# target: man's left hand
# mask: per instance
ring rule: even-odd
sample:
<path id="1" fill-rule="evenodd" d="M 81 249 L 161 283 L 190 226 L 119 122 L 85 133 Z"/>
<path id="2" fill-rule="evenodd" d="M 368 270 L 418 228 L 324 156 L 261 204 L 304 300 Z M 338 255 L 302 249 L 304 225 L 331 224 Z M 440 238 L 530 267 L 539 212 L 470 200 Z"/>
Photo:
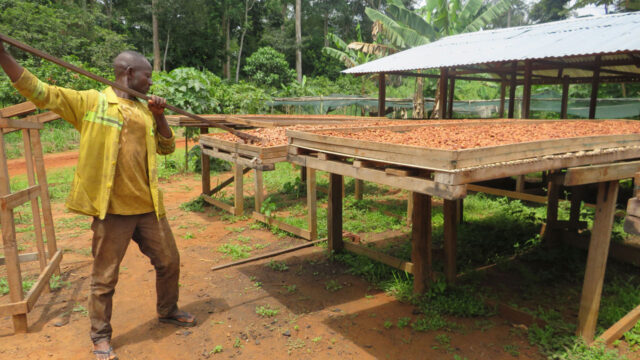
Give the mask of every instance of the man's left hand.
<path id="1" fill-rule="evenodd" d="M 166 104 L 166 99 L 154 95 L 150 95 L 151 99 L 148 102 L 148 107 L 154 116 L 158 116 L 163 115 Z"/>

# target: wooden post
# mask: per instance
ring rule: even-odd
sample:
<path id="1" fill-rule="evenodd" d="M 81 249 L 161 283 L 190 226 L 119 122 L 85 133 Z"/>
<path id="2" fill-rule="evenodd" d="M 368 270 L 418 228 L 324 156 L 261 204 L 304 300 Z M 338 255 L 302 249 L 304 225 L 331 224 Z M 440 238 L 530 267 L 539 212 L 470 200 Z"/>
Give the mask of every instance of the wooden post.
<path id="1" fill-rule="evenodd" d="M 438 110 L 438 118 L 443 120 L 446 116 L 447 112 L 446 113 L 447 103 L 447 85 L 448 69 L 443 67 L 444 68 L 440 68 L 440 72 L 439 87 L 440 85 L 439 94 L 440 96 L 439 100 L 440 106 Z"/>
<path id="2" fill-rule="evenodd" d="M 448 119 L 452 119 L 453 117 L 453 109 L 454 99 L 455 81 L 455 77 L 451 77 L 449 81 L 449 92 L 447 109 L 446 118 Z"/>
<path id="3" fill-rule="evenodd" d="M 595 217 L 589 247 L 586 267 L 578 318 L 577 336 L 582 336 L 586 343 L 590 343 L 594 338 L 600 303 L 612 228 L 619 185 L 618 180 L 607 182 L 599 183 Z"/>
<path id="4" fill-rule="evenodd" d="M 595 60 L 595 67 L 593 71 L 593 75 L 591 95 L 590 99 L 589 112 L 589 119 L 595 119 L 597 102 L 599 84 L 600 68 L 600 61 L 601 57 L 598 55 Z"/>
<path id="5" fill-rule="evenodd" d="M 413 193 L 409 193 L 408 199 L 407 202 L 407 225 L 411 225 L 412 223 L 413 212 L 414 206 L 414 200 Z"/>
<path id="6" fill-rule="evenodd" d="M 307 179 L 307 168 L 305 166 L 301 166 L 300 169 L 300 173 L 301 181 L 302 183 L 306 183 Z"/>
<path id="7" fill-rule="evenodd" d="M 36 169 L 37 180 L 40 187 L 40 196 L 42 207 L 42 211 L 45 228 L 45 232 L 47 241 L 48 257 L 50 259 L 54 256 L 57 250 L 57 243 L 56 239 L 49 192 L 43 155 L 43 150 L 40 138 L 40 134 L 38 129 L 29 129 Z M 57 276 L 60 274 L 59 265 L 54 272 Z"/>
<path id="8" fill-rule="evenodd" d="M 37 199 L 32 199 L 30 202 L 31 204 L 33 223 L 40 270 L 42 271 L 45 269 L 47 262 L 46 254 L 44 246 L 39 205 Z M 32 153 L 30 135 L 28 129 L 23 129 L 24 154 L 27 171 L 28 183 L 30 187 L 36 185 L 36 181 L 34 172 L 33 155 Z"/>
<path id="9" fill-rule="evenodd" d="M 9 295 L 12 303 L 16 303 L 23 300 L 22 281 L 20 269 L 18 249 L 16 239 L 13 209 L 0 209 L 0 222 L 2 225 L 3 250 L 5 258 L 5 263 L 9 288 Z M 10 194 L 10 182 L 6 160 L 6 149 L 4 140 L 4 136 L 0 133 L 0 196 L 6 195 Z M 27 333 L 27 314 L 12 315 L 13 326 L 15 333 Z"/>
<path id="10" fill-rule="evenodd" d="M 548 242 L 553 242 L 556 240 L 554 235 L 555 233 L 555 229 L 558 219 L 558 208 L 560 188 L 556 177 L 550 176 L 548 184 L 547 214 L 547 218 L 545 228 L 544 240 Z"/>
<path id="11" fill-rule="evenodd" d="M 464 221 L 464 198 L 461 198 L 456 200 L 457 204 L 457 217 L 456 215 L 457 222 L 458 224 L 462 224 Z"/>
<path id="12" fill-rule="evenodd" d="M 379 86 L 378 107 L 378 116 L 382 117 L 386 115 L 386 75 L 385 73 L 379 73 L 378 82 Z"/>
<path id="13" fill-rule="evenodd" d="M 579 225 L 579 221 L 581 209 L 581 205 L 584 194 L 585 186 L 577 186 L 572 189 L 570 213 L 569 223 L 570 227 L 570 230 L 578 229 Z"/>
<path id="14" fill-rule="evenodd" d="M 530 112 L 531 90 L 531 85 L 532 65 L 531 60 L 525 60 L 524 73 L 523 96 L 522 104 L 521 118 L 526 119 L 530 118 Z"/>
<path id="15" fill-rule="evenodd" d="M 562 80 L 562 95 L 561 106 L 560 117 L 561 119 L 565 119 L 567 118 L 568 106 L 569 82 L 569 76 L 564 76 Z"/>
<path id="16" fill-rule="evenodd" d="M 254 173 L 255 193 L 254 197 L 255 203 L 255 212 L 261 212 L 262 205 L 264 198 L 263 175 L 263 171 L 255 169 L 255 175 Z"/>
<path id="17" fill-rule="evenodd" d="M 457 275 L 456 268 L 456 255 L 457 233 L 457 200 L 446 200 L 445 198 L 443 207 L 444 223 L 444 269 L 446 281 L 449 283 L 454 283 Z"/>
<path id="18" fill-rule="evenodd" d="M 517 71 L 516 73 L 517 67 L 517 62 L 512 63 L 512 70 L 510 82 L 510 90 L 509 88 L 510 93 L 508 113 L 508 118 L 514 119 L 515 104 L 515 98 L 517 82 Z"/>
<path id="19" fill-rule="evenodd" d="M 518 192 L 523 192 L 525 188 L 525 175 L 517 175 L 516 178 L 516 184 L 515 191 Z"/>
<path id="20" fill-rule="evenodd" d="M 432 253 L 431 245 L 432 241 L 431 220 L 431 213 L 432 207 L 431 200 L 431 196 L 419 193 L 412 192 L 413 202 L 414 206 L 412 214 L 412 255 L 414 282 L 413 290 L 416 295 L 422 293 L 428 288 L 432 275 Z"/>
<path id="21" fill-rule="evenodd" d="M 506 89 L 506 83 L 504 80 L 501 82 L 500 93 L 500 97 L 499 114 L 499 118 L 504 118 L 505 103 Z"/>
<path id="22" fill-rule="evenodd" d="M 233 166 L 234 176 L 234 216 L 242 216 L 244 212 L 244 207 L 243 184 L 243 166 L 235 162 Z"/>
<path id="23" fill-rule="evenodd" d="M 308 227 L 310 234 L 310 241 L 313 241 L 317 240 L 317 204 L 316 181 L 316 173 L 315 169 L 310 168 L 306 167 L 306 180 L 307 196 L 308 218 Z"/>
<path id="24" fill-rule="evenodd" d="M 343 208 L 342 199 L 342 192 L 343 176 L 341 175 L 331 173 L 329 186 L 327 223 L 328 227 L 328 248 L 329 252 L 340 252 L 344 247 L 342 236 L 342 212 Z"/>
<path id="25" fill-rule="evenodd" d="M 202 194 L 210 195 L 211 191 L 210 174 L 210 157 L 204 153 L 201 148 L 201 159 L 202 181 Z M 206 127 L 200 127 L 200 134 L 208 134 L 208 128 Z"/>
<path id="26" fill-rule="evenodd" d="M 355 185 L 354 196 L 356 200 L 361 200 L 363 199 L 364 181 L 360 179 L 354 179 L 355 183 Z"/>

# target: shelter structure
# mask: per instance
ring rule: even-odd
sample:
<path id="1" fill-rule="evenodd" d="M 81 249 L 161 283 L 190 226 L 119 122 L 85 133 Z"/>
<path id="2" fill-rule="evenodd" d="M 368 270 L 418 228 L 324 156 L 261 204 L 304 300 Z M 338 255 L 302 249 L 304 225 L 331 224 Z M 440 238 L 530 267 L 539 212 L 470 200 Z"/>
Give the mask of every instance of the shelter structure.
<path id="1" fill-rule="evenodd" d="M 451 118 L 456 80 L 471 80 L 497 82 L 501 84 L 500 117 L 505 117 L 513 119 L 515 112 L 515 97 L 517 85 L 523 87 L 521 118 L 529 118 L 531 105 L 531 86 L 541 84 L 561 84 L 563 88 L 561 106 L 561 118 L 566 118 L 569 88 L 570 84 L 592 84 L 588 116 L 595 119 L 598 88 L 601 83 L 615 83 L 640 82 L 640 12 L 634 12 L 573 19 L 542 24 L 460 34 L 446 37 L 434 42 L 390 55 L 343 71 L 353 75 L 379 74 L 379 113 L 385 113 L 385 80 L 387 75 L 396 75 L 439 78 L 439 119 Z M 440 74 L 422 72 L 436 68 Z M 505 103 L 507 87 L 509 92 L 509 102 Z"/>

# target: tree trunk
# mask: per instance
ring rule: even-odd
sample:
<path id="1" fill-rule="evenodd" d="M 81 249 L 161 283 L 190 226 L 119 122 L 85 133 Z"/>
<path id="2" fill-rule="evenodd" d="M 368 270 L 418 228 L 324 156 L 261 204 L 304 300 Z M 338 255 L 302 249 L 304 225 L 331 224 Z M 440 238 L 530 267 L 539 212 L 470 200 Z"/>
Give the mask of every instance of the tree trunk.
<path id="1" fill-rule="evenodd" d="M 245 0 L 245 5 L 244 24 L 240 42 L 236 68 L 235 81 L 236 83 L 239 82 L 239 75 L 241 63 L 241 59 L 242 55 L 244 39 L 249 25 L 248 15 L 249 11 L 253 6 L 255 4 L 255 0 Z"/>
<path id="2" fill-rule="evenodd" d="M 423 119 L 425 116 L 425 111 L 423 91 L 424 85 L 424 77 L 416 77 L 415 88 L 413 102 L 413 119 Z"/>
<path id="3" fill-rule="evenodd" d="M 431 114 L 430 119 L 437 119 L 440 106 L 441 106 L 440 101 L 440 80 L 438 80 L 436 84 L 436 90 L 433 109 Z"/>
<path id="4" fill-rule="evenodd" d="M 164 53 L 162 70 L 165 71 L 166 71 L 166 62 L 169 45 L 170 37 L 170 30 L 167 30 L 167 36 L 166 40 Z"/>
<path id="5" fill-rule="evenodd" d="M 230 61 L 231 63 L 230 54 L 230 29 L 229 22 L 228 9 L 225 9 L 223 14 L 222 25 L 223 30 L 225 39 L 225 61 L 223 64 L 223 78 L 230 80 Z"/>
<path id="6" fill-rule="evenodd" d="M 325 47 L 329 47 L 330 44 L 327 35 L 328 37 L 328 25 L 329 19 L 328 21 L 329 15 L 328 10 L 327 10 L 324 15 L 324 25 L 323 29 L 324 39 L 324 45 Z"/>
<path id="7" fill-rule="evenodd" d="M 301 36 L 302 38 L 301 31 L 301 0 L 296 0 L 295 13 L 295 19 L 296 41 L 296 65 L 297 79 L 300 84 L 302 81 L 302 58 L 301 51 L 302 43 Z"/>
<path id="8" fill-rule="evenodd" d="M 154 58 L 153 63 L 153 71 L 161 71 L 161 61 L 159 40 L 158 27 L 158 21 L 157 17 L 158 9 L 158 0 L 152 0 L 152 26 L 153 48 L 153 54 Z"/>
<path id="9" fill-rule="evenodd" d="M 283 32 L 285 31 L 285 25 L 287 21 L 287 5 L 288 7 L 287 1 L 282 1 L 282 7 L 281 12 L 282 18 L 282 22 L 280 30 Z"/>

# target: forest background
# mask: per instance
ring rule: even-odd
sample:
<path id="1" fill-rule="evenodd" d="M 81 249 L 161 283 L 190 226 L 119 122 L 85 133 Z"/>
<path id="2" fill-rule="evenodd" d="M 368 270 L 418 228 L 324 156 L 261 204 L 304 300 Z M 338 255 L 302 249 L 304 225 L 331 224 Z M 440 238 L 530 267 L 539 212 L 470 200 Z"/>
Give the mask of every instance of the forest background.
<path id="1" fill-rule="evenodd" d="M 434 36 L 420 40 L 424 43 L 449 34 L 466 31 L 464 27 L 483 14 L 499 9 L 484 19 L 480 28 L 484 30 L 559 20 L 577 15 L 575 10 L 594 4 L 605 8 L 606 12 L 633 11 L 637 5 L 634 0 L 541 0 L 534 2 L 519 0 L 308 0 L 94 0 L 0 0 L 0 32 L 108 78 L 112 78 L 111 59 L 122 50 L 133 49 L 143 53 L 154 66 L 154 93 L 167 97 L 170 103 L 197 113 L 261 113 L 273 111 L 268 104 L 275 97 L 324 96 L 335 94 L 377 96 L 377 84 L 374 79 L 340 74 L 343 69 L 410 46 L 402 28 L 412 29 L 413 23 L 388 22 L 397 8 L 419 16 L 434 29 Z M 9 47 L 16 58 L 44 81 L 77 89 L 102 88 L 99 84 Z M 494 83 L 456 81 L 456 100 L 496 99 L 500 87 Z M 416 89 L 415 78 L 393 77 L 387 89 L 387 97 L 412 98 Z M 601 98 L 640 97 L 640 85 L 603 84 L 598 92 Z M 23 101 L 7 81 L 0 81 L 0 107 Z M 570 97 L 589 97 L 590 86 L 571 86 Z M 426 79 L 420 92 L 427 97 L 434 97 L 435 81 Z M 536 86 L 533 94 L 553 90 L 554 86 Z"/>

